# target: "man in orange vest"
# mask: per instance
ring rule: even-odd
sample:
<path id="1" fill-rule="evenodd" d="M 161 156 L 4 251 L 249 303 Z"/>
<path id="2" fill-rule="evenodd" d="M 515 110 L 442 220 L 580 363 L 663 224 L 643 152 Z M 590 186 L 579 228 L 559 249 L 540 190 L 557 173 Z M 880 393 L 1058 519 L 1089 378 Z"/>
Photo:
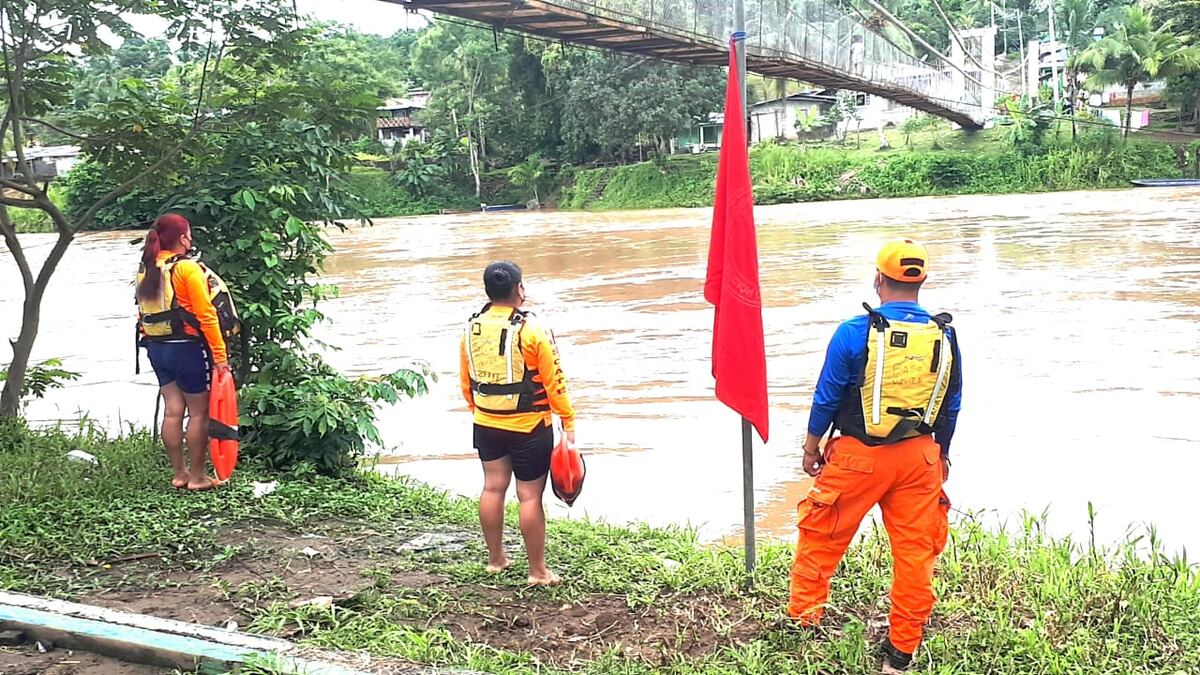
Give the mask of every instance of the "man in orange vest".
<path id="1" fill-rule="evenodd" d="M 820 622 L 833 574 L 868 510 L 879 504 L 895 561 L 889 635 L 882 645 L 884 673 L 898 672 L 909 666 L 935 602 L 932 584 L 935 561 L 947 542 L 949 501 L 942 487 L 949 474 L 949 449 L 961 401 L 961 363 L 957 338 L 948 314 L 932 315 L 916 302 L 926 275 L 928 256 L 925 247 L 907 238 L 887 243 L 876 258 L 875 288 L 882 305 L 841 324 L 833 335 L 816 389 L 804 450 L 803 469 L 817 480 L 798 507 L 799 534 L 791 576 L 789 615 L 807 626 Z M 826 443 L 823 455 L 818 444 L 831 425 L 841 433 Z"/>

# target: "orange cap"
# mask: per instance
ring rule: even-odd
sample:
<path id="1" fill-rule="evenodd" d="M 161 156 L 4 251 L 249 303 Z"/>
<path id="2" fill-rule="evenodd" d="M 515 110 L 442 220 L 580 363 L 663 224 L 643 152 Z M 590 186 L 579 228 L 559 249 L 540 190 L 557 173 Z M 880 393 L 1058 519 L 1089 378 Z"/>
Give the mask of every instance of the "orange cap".
<path id="1" fill-rule="evenodd" d="M 928 260 L 928 252 L 924 246 L 910 239 L 896 239 L 885 244 L 878 254 L 876 261 L 878 271 L 888 278 L 899 282 L 916 283 L 924 281 L 926 277 L 926 268 Z"/>

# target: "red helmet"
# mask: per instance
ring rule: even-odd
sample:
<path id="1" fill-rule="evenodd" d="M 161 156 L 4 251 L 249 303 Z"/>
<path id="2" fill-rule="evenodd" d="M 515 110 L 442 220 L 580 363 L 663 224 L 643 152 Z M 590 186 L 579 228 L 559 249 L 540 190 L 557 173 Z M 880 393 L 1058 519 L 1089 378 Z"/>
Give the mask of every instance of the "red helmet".
<path id="1" fill-rule="evenodd" d="M 560 500 L 571 507 L 581 492 L 586 473 L 586 466 L 582 455 L 574 446 L 568 445 L 564 436 L 559 439 L 552 452 L 550 464 L 550 474 L 553 490 Z"/>

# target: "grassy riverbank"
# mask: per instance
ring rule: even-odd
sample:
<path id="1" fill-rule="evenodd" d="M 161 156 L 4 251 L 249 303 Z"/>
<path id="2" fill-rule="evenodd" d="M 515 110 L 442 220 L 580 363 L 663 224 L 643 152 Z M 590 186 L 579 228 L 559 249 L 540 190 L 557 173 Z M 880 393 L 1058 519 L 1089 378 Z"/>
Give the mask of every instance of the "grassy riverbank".
<path id="1" fill-rule="evenodd" d="M 999 194 L 1128 187 L 1131 178 L 1191 176 L 1193 166 L 1181 167 L 1174 148 L 1166 143 L 1136 140 L 1125 143 L 1113 132 L 1087 131 L 1073 142 L 1067 134 L 1046 139 L 1041 146 L 1018 152 L 1006 137 L 1003 127 L 981 132 L 924 131 L 907 138 L 896 130 L 887 131 L 892 150 L 879 151 L 878 132 L 865 132 L 843 144 L 759 145 L 751 150 L 750 163 L 757 205 L 842 199 L 993 193 Z M 697 156 L 679 156 L 640 164 L 575 171 L 562 190 L 560 206 L 571 209 L 626 209 L 711 206 L 717 163 L 716 153 Z"/>
<path id="2" fill-rule="evenodd" d="M 365 651 L 389 660 L 517 673 L 863 673 L 874 668 L 873 642 L 883 633 L 890 565 L 884 535 L 876 530 L 852 548 L 834 584 L 828 624 L 820 630 L 799 630 L 779 620 L 786 595 L 789 547 L 772 543 L 763 548 L 754 592 L 742 592 L 740 551 L 699 545 L 688 532 L 577 521 L 550 522 L 550 562 L 568 581 L 561 589 L 527 589 L 515 527 L 508 532 L 515 568 L 499 578 L 485 575 L 473 500 L 452 498 L 421 484 L 366 475 L 338 481 L 301 470 L 272 478 L 247 466 L 226 489 L 201 495 L 174 491 L 161 453 L 144 434 L 109 440 L 97 434 L 35 434 L 18 427 L 0 428 L 0 588 L 68 597 L 146 613 L 216 624 L 233 619 L 250 629 L 328 648 Z M 1189 672 L 1200 668 L 1200 575 L 1183 560 L 1168 559 L 1159 550 L 1137 557 L 1131 544 L 1100 551 L 1047 537 L 1037 519 L 1029 518 L 1013 531 L 997 534 L 961 519 L 940 562 L 937 589 L 941 599 L 917 669 L 937 673 L 1024 672 Z M 67 461 L 63 454 L 77 447 L 98 456 L 99 468 Z M 278 480 L 274 493 L 255 499 L 251 482 Z"/>

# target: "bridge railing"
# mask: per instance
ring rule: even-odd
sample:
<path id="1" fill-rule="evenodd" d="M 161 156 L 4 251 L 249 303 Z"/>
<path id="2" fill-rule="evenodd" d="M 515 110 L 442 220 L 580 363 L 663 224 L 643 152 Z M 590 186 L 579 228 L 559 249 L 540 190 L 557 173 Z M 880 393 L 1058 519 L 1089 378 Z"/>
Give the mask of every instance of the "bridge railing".
<path id="1" fill-rule="evenodd" d="M 823 0 L 745 0 L 746 26 L 751 53 L 761 57 L 808 61 L 827 71 L 835 71 L 846 79 L 894 86 L 936 101 L 943 107 L 972 115 L 980 112 L 979 87 L 964 87 L 958 78 L 913 56 L 910 48 L 895 43 L 866 27 L 857 14 L 850 14 Z M 556 4 L 688 36 L 698 41 L 721 43 L 729 39 L 734 24 L 731 0 L 555 0 Z"/>

